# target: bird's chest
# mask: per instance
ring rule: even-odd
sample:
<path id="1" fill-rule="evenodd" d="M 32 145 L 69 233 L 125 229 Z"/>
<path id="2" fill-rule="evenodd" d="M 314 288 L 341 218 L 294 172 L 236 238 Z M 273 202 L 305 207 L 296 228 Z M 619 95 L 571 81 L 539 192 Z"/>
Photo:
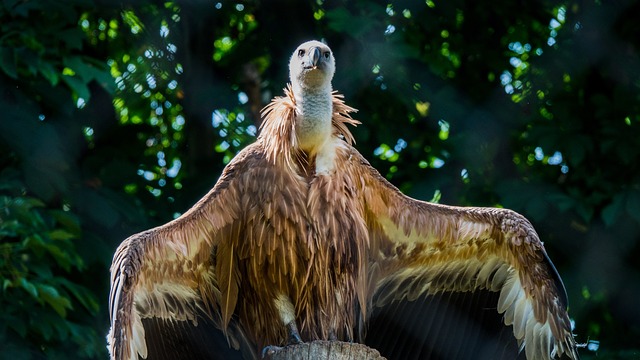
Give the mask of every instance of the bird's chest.
<path id="1" fill-rule="evenodd" d="M 293 297 L 301 296 L 302 289 L 324 280 L 328 285 L 340 287 L 341 277 L 353 277 L 362 260 L 364 248 L 368 243 L 361 202 L 351 174 L 338 169 L 328 174 L 315 174 L 311 176 L 303 176 L 273 169 L 267 169 L 251 177 L 265 182 L 260 189 L 246 195 L 243 200 L 247 205 L 241 239 L 238 245 L 240 259 L 251 283 L 256 284 L 267 282 L 276 288 L 281 289 Z"/>
<path id="2" fill-rule="evenodd" d="M 341 339 L 351 339 L 353 335 L 347 331 L 355 326 L 356 305 L 359 300 L 363 307 L 368 239 L 361 202 L 351 174 L 336 169 L 331 174 L 316 174 L 312 176 L 292 176 L 279 172 L 266 176 L 271 180 L 250 199 L 245 199 L 249 205 L 239 246 L 239 265 L 241 317 L 248 324 L 261 323 L 265 319 L 279 319 L 284 325 L 295 318 L 304 339 L 327 339 L 334 335 Z M 279 342 L 286 338 L 283 328 L 273 333 L 273 326 L 264 325 L 265 343 Z"/>

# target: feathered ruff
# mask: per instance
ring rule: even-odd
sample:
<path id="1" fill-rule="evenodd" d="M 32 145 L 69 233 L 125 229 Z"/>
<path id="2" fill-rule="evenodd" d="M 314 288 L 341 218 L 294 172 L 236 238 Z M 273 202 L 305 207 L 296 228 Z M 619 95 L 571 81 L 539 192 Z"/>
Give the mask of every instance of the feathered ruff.
<path id="1" fill-rule="evenodd" d="M 300 162 L 300 155 L 298 151 L 298 143 L 296 135 L 296 100 L 290 83 L 284 90 L 286 96 L 276 97 L 261 111 L 262 119 L 258 141 L 263 143 L 266 157 L 270 162 L 284 167 L 284 169 L 292 173 L 297 172 L 296 164 Z M 360 122 L 352 118 L 350 114 L 358 111 L 344 103 L 344 96 L 333 90 L 332 95 L 333 114 L 332 119 L 333 137 L 343 138 L 348 145 L 354 145 L 355 141 L 347 125 L 358 126 Z"/>

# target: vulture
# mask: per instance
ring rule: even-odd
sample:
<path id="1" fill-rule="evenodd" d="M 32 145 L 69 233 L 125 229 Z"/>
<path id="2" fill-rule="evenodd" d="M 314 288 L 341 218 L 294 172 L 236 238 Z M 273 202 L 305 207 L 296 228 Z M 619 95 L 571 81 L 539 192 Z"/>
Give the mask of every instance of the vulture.
<path id="1" fill-rule="evenodd" d="M 259 359 L 265 346 L 282 346 L 317 340 L 362 342 L 377 349 L 388 359 L 575 359 L 579 358 L 568 312 L 565 288 L 536 231 L 525 217 L 509 209 L 447 206 L 409 198 L 387 181 L 355 148 L 348 126 L 360 124 L 350 116 L 354 111 L 331 86 L 336 66 L 333 51 L 321 41 L 301 43 L 289 60 L 290 81 L 281 97 L 276 97 L 262 111 L 263 122 L 256 141 L 239 152 L 225 168 L 214 187 L 188 211 L 168 223 L 128 237 L 116 249 L 111 268 L 109 352 L 112 359 Z"/>

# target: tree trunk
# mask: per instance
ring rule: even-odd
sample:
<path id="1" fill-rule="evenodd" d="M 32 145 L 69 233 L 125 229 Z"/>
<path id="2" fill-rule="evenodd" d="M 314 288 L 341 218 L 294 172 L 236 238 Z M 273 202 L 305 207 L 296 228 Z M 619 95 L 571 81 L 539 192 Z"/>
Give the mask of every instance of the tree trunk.
<path id="1" fill-rule="evenodd" d="M 265 359 L 272 360 L 299 360 L 303 359 L 334 360 L 385 360 L 385 358 L 376 350 L 359 343 L 351 343 L 336 341 L 326 341 L 318 340 L 316 341 L 294 345 L 290 345 L 283 348 L 273 347 L 266 351 L 265 355 Z"/>

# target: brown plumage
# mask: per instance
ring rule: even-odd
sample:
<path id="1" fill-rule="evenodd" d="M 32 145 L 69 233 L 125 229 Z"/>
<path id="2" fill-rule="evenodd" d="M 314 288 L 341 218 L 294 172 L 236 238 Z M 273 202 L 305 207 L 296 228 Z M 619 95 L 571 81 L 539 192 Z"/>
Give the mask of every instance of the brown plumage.
<path id="1" fill-rule="evenodd" d="M 245 357 L 256 357 L 263 345 L 285 345 L 299 333 L 302 340 L 329 339 L 358 340 L 357 328 L 365 326 L 373 309 L 440 293 L 471 293 L 482 289 L 499 294 L 493 314 L 504 314 L 504 326 L 512 325 L 512 336 L 529 359 L 549 359 L 563 356 L 574 359 L 578 358 L 566 308 L 564 289 L 534 229 L 524 217 L 507 209 L 466 208 L 437 205 L 409 198 L 384 179 L 352 145 L 354 139 L 346 126 L 359 124 L 348 115 L 354 112 L 330 86 L 335 61 L 327 45 L 308 41 L 295 51 L 290 65 L 292 85 L 263 110 L 263 125 L 257 141 L 240 152 L 228 165 L 211 191 L 182 216 L 164 225 L 129 237 L 118 248 L 113 259 L 110 300 L 111 328 L 108 339 L 112 359 L 146 358 L 154 346 L 170 347 L 176 345 L 157 344 L 152 319 L 166 336 L 185 327 L 223 330 L 232 347 L 242 348 Z M 330 122 L 328 133 L 323 125 L 328 118 Z"/>

